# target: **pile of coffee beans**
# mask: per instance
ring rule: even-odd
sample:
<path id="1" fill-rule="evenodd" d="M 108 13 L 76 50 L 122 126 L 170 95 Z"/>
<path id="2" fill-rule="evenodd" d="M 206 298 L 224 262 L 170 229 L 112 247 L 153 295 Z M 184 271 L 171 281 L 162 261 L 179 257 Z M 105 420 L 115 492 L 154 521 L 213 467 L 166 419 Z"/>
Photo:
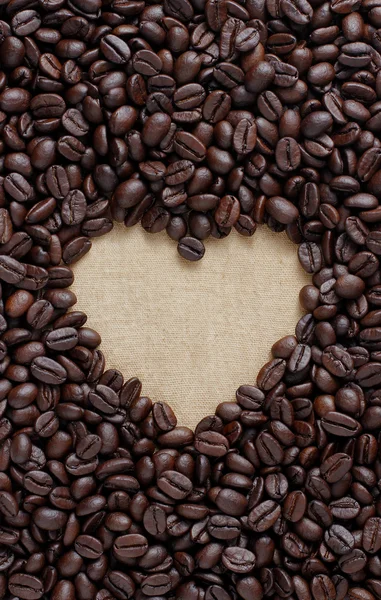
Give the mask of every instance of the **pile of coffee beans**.
<path id="1" fill-rule="evenodd" d="M 158 4 L 133 0 L 1 0 L 0 11 L 0 600 L 262 600 L 381 600 L 381 204 L 381 0 L 165 0 Z M 254 385 L 240 386 L 233 401 L 223 402 L 192 431 L 178 424 L 171 407 L 141 395 L 141 381 L 106 368 L 98 333 L 86 326 L 86 315 L 74 308 L 72 265 L 91 248 L 91 238 L 109 232 L 114 220 L 129 226 L 139 223 L 151 233 L 166 229 L 183 257 L 194 261 L 203 257 L 205 237 L 225 237 L 232 228 L 249 237 L 264 221 L 273 231 L 284 231 L 297 244 L 300 262 L 313 280 L 299 292 L 305 313 L 293 334 L 278 341 L 272 348 L 273 359 L 262 368 Z"/>

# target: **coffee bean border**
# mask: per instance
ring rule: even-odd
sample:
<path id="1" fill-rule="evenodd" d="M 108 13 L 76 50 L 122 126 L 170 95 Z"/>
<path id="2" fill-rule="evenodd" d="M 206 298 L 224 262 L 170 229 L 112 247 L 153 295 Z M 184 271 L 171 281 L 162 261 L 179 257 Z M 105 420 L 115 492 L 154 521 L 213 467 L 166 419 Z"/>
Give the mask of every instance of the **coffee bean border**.
<path id="1" fill-rule="evenodd" d="M 381 142 L 380 5 L 378 0 L 246 0 L 166 0 L 158 5 L 129 0 L 9 0 L 0 5 L 0 124 L 1 138 L 0 275 L 2 296 L 0 322 L 0 598 L 34 600 L 146 600 L 259 600 L 263 598 L 301 600 L 381 600 L 381 278 L 378 257 L 381 253 Z M 71 265 L 91 249 L 91 238 L 110 232 L 114 220 L 129 226 L 139 223 L 152 234 L 165 229 L 184 258 L 197 261 L 204 256 L 204 238 L 227 236 L 232 228 L 249 237 L 264 221 L 273 230 L 287 232 L 313 282 L 300 291 L 301 304 L 306 311 L 292 334 L 272 346 L 273 359 L 260 370 L 256 384 L 239 387 L 235 402 L 223 402 L 192 431 L 179 425 L 169 405 L 141 396 L 141 381 L 106 368 L 98 334 L 86 326 L 86 314 L 76 310 Z"/>

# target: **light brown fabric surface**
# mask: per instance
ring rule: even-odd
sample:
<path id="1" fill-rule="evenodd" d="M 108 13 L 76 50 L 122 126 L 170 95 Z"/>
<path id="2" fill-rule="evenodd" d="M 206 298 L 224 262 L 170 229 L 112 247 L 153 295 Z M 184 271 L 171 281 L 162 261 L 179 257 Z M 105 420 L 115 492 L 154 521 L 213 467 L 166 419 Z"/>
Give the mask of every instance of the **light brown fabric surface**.
<path id="1" fill-rule="evenodd" d="M 310 281 L 299 265 L 295 246 L 282 234 L 274 234 L 262 225 L 251 239 L 243 238 L 234 232 L 224 240 L 207 240 L 205 258 L 197 263 L 188 263 L 178 256 L 175 243 L 164 234 L 149 235 L 139 226 L 129 229 L 117 225 L 111 233 L 94 241 L 92 251 L 74 266 L 75 280 L 72 288 L 78 298 L 77 308 L 88 313 L 88 326 L 95 328 L 102 336 L 102 349 L 105 354 L 107 367 L 120 369 L 125 377 L 138 376 L 143 380 L 143 393 L 155 400 L 165 400 L 175 409 L 179 424 L 194 427 L 201 418 L 213 412 L 220 402 L 234 399 L 235 391 L 240 384 L 255 382 L 257 372 L 269 356 L 271 345 L 282 336 L 294 332 L 295 325 L 301 314 L 298 298 L 299 289 Z"/>

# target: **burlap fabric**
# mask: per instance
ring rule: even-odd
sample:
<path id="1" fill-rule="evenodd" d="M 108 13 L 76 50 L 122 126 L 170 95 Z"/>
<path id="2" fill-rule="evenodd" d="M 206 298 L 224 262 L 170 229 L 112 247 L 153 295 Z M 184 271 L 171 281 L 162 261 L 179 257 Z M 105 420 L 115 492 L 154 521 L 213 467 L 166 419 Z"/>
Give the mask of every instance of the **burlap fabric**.
<path id="1" fill-rule="evenodd" d="M 299 289 L 310 281 L 298 263 L 296 246 L 287 239 L 286 234 L 274 234 L 263 225 L 251 239 L 243 238 L 234 232 L 224 240 L 207 240 L 205 258 L 197 263 L 188 263 L 177 255 L 176 244 L 164 234 L 149 235 L 139 226 L 129 229 L 119 225 L 110 234 L 94 241 L 92 250 L 74 268 L 76 278 L 72 288 L 78 298 L 77 308 L 88 313 L 88 326 L 95 328 L 102 336 L 102 349 L 106 357 L 106 365 L 121 370 L 125 377 L 137 376 L 143 380 L 143 393 L 155 400 L 164 400 L 172 406 L 180 424 L 194 427 L 201 418 L 212 413 L 220 402 L 233 399 L 236 388 L 241 384 L 254 382 L 259 369 L 268 358 L 271 345 L 282 336 L 293 332 L 301 311 L 298 299 Z"/>

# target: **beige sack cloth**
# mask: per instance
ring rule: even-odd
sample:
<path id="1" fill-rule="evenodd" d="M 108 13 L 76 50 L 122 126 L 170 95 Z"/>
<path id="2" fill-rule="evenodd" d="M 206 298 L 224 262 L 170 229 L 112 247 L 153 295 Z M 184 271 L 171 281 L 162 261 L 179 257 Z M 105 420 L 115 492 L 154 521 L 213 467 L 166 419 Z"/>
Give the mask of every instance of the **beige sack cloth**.
<path id="1" fill-rule="evenodd" d="M 234 232 L 224 240 L 207 240 L 204 259 L 196 263 L 189 263 L 178 256 L 175 243 L 164 234 L 149 235 L 139 226 L 129 229 L 117 224 L 112 232 L 94 241 L 92 250 L 74 267 L 75 281 L 72 287 L 78 298 L 76 309 L 87 312 L 89 325 L 102 335 L 101 348 L 105 355 L 107 368 L 118 368 L 126 378 L 137 376 L 143 381 L 143 394 L 169 403 L 175 411 L 179 425 L 195 426 L 201 418 L 212 413 L 220 402 L 234 399 L 236 388 L 242 384 L 255 382 L 258 370 L 268 359 L 272 344 L 281 337 L 294 332 L 295 326 L 302 313 L 298 298 L 301 287 L 311 281 L 299 265 L 296 246 L 289 241 L 286 234 L 274 234 L 265 226 L 260 226 L 252 238 L 245 238 Z"/>

